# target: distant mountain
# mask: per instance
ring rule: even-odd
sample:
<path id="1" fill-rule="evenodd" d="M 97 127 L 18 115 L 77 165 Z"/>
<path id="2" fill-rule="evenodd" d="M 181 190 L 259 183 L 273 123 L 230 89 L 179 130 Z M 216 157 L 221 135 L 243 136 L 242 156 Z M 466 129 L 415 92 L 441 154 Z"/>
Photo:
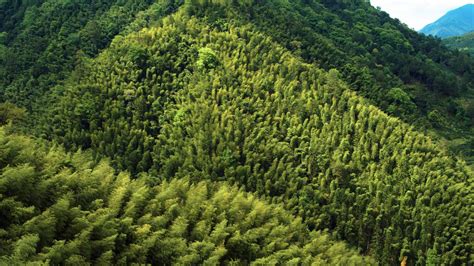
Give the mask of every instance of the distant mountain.
<path id="1" fill-rule="evenodd" d="M 436 36 L 442 38 L 446 38 L 454 36 L 460 36 L 471 31 L 474 31 L 474 4 L 468 4 L 457 9 L 451 11 L 439 19 L 435 22 L 428 25 L 423 28 L 420 32 L 427 35 L 431 35 Z"/>
<path id="2" fill-rule="evenodd" d="M 474 31 L 468 33 L 461 36 L 451 37 L 444 40 L 443 41 L 444 44 L 451 48 L 467 52 L 474 56 Z"/>

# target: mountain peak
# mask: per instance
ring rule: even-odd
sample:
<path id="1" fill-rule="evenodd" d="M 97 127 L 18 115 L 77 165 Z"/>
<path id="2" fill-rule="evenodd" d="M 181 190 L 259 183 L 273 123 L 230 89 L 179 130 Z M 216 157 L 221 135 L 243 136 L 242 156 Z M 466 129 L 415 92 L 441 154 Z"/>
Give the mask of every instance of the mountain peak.
<path id="1" fill-rule="evenodd" d="M 474 30 L 474 4 L 467 4 L 463 6 L 448 12 L 442 17 L 436 21 L 424 27 L 420 32 L 427 35 L 431 35 L 436 36 L 441 38 L 445 38 L 462 35 L 466 33 Z"/>

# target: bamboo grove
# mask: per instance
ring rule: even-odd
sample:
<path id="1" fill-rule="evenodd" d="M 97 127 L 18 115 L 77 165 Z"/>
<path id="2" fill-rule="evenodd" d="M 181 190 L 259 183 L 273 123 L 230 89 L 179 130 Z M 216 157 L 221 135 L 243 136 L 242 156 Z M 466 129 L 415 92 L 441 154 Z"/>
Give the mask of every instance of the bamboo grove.
<path id="1" fill-rule="evenodd" d="M 0 1 L 4 24 L 0 29 L 0 87 L 4 88 L 0 94 L 0 177 L 0 264 L 47 264 L 260 265 L 396 265 L 403 261 L 410 265 L 469 265 L 473 263 L 473 168 L 465 162 L 471 152 L 469 134 L 472 121 L 470 110 L 474 63 L 467 54 L 450 51 L 434 39 L 417 35 L 364 1 L 103 1 L 47 1 L 34 1 L 10 10 Z M 30 34 L 41 48 L 25 45 Z M 47 21 L 63 8 L 72 12 Z M 23 26 L 14 27 L 24 11 Z M 50 25 L 50 31 L 34 32 L 45 25 Z M 18 54 L 18 60 L 8 60 Z"/>
<path id="2" fill-rule="evenodd" d="M 309 232 L 300 219 L 290 215 L 281 207 L 268 204 L 228 184 L 205 181 L 193 183 L 185 179 L 175 180 L 157 185 L 155 179 L 144 175 L 133 181 L 127 173 L 114 174 L 114 169 L 105 161 L 94 163 L 88 153 L 81 152 L 66 154 L 62 149 L 44 145 L 26 137 L 12 134 L 0 128 L 1 165 L 0 190 L 1 235 L 0 240 L 0 265 L 20 265 L 29 263 L 79 265 L 91 263 L 105 265 L 128 265 L 132 263 L 173 264 L 187 265 L 198 264 L 214 265 L 222 263 L 235 265 L 244 264 L 265 265 L 277 263 L 357 264 L 374 262 L 368 258 L 363 258 L 343 243 L 332 240 L 328 234 L 319 232 Z"/>
<path id="3" fill-rule="evenodd" d="M 135 173 L 147 171 L 166 180 L 178 177 L 194 180 L 226 181 L 256 193 L 270 202 L 280 204 L 302 218 L 310 229 L 331 229 L 335 235 L 386 263 L 394 263 L 405 256 L 424 264 L 429 256 L 445 263 L 468 262 L 471 247 L 469 242 L 471 186 L 472 177 L 464 163 L 453 159 L 427 137 L 416 132 L 396 118 L 391 118 L 350 91 L 340 79 L 337 70 L 325 72 L 301 61 L 250 26 L 232 27 L 225 31 L 213 29 L 198 20 L 180 14 L 164 19 L 163 25 L 114 40 L 110 48 L 82 70 L 86 74 L 57 89 L 60 103 L 49 124 L 62 126 L 52 130 L 61 142 L 73 149 L 80 147 L 91 148 L 96 154 L 112 158 L 118 168 Z"/>

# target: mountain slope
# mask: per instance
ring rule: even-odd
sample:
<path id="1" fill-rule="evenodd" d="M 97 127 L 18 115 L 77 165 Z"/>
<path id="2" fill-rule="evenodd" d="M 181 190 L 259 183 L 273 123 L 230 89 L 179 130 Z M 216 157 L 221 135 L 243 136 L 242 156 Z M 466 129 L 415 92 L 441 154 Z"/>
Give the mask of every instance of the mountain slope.
<path id="1" fill-rule="evenodd" d="M 57 88 L 56 110 L 47 117 L 54 118 L 44 124 L 61 126 L 50 129 L 48 134 L 72 149 L 79 147 L 91 148 L 98 154 L 112 157 L 118 168 L 136 172 L 146 171 L 165 178 L 183 178 L 225 180 L 238 185 L 288 209 L 302 217 L 309 228 L 332 230 L 335 235 L 373 256 L 383 264 L 397 264 L 404 255 L 412 262 L 424 263 L 428 259 L 437 259 L 444 263 L 460 263 L 470 261 L 469 210 L 471 175 L 463 163 L 452 158 L 429 139 L 398 120 L 388 116 L 350 91 L 334 70 L 327 73 L 303 62 L 250 25 L 236 26 L 229 22 L 223 28 L 186 15 L 189 10 L 183 8 L 182 13 L 164 19 L 159 28 L 146 29 L 128 36 L 116 38 L 109 49 L 76 73 L 76 78 Z"/>
<path id="2" fill-rule="evenodd" d="M 127 10 L 126 20 L 100 19 L 98 24 L 121 32 L 113 38 L 105 38 L 101 46 L 90 53 L 81 52 L 83 43 L 96 40 L 93 33 L 77 46 L 63 41 L 54 19 L 44 19 L 33 25 L 54 29 L 43 40 L 48 47 L 64 47 L 66 51 L 51 48 L 40 61 L 10 75 L 1 96 L 29 108 L 30 116 L 23 129 L 62 144 L 69 150 L 90 149 L 95 162 L 109 156 L 116 171 L 129 171 L 139 184 L 144 171 L 152 176 L 141 189 L 165 185 L 169 181 L 179 187 L 182 182 L 213 184 L 224 181 L 252 193 L 288 212 L 302 218 L 303 225 L 311 230 L 330 230 L 335 237 L 372 256 L 382 265 L 395 265 L 406 258 L 407 264 L 472 264 L 472 174 L 463 161 L 455 157 L 437 142 L 416 130 L 422 128 L 434 129 L 436 137 L 445 134 L 468 135 L 472 121 L 468 113 L 474 72 L 471 58 L 465 54 L 448 50 L 437 39 L 421 36 L 361 1 L 161 1 L 133 10 L 133 2 L 119 1 L 108 10 Z M 2 49 L 21 58 L 29 58 L 35 49 L 20 49 L 26 45 L 15 36 L 19 32 L 28 38 L 36 27 L 17 26 L 9 30 Z M 243 254 L 251 254 L 268 238 L 251 236 L 240 250 L 242 242 L 224 242 Z M 25 240 L 9 234 L 7 260 L 14 256 L 12 239 L 19 239 L 17 253 L 34 249 L 35 237 L 26 235 Z M 94 238 L 92 244 L 103 247 L 115 242 L 113 218 L 109 230 L 99 231 L 100 241 Z M 79 21 L 64 19 L 60 26 L 69 21 L 81 31 L 96 15 L 90 15 Z M 313 255 L 299 249 L 309 242 L 302 241 L 289 248 L 303 259 Z M 183 229 L 183 224 L 160 224 L 158 233 Z M 179 210 L 171 199 L 156 215 Z M 160 255 L 172 261 L 179 245 L 173 241 L 169 253 Z M 62 247 L 60 242 L 43 252 L 49 254 Z M 42 3 L 43 8 L 60 3 L 50 0 Z M 133 257 L 142 252 L 135 249 L 126 254 Z M 282 255 L 272 249 L 263 256 Z M 127 221 L 120 230 L 136 227 Z M 274 262 L 294 258 L 284 254 Z M 57 238 L 62 241 L 61 235 L 47 238 L 50 244 Z M 33 75 L 38 68 L 46 71 L 39 76 Z M 75 60 L 54 60 L 75 55 Z M 66 247 L 66 251 L 78 242 L 83 243 L 81 238 Z M 21 92 L 33 93 L 39 97 L 27 97 Z M 0 68 L 7 73 L 13 72 L 2 64 Z M 126 191 L 136 191 L 134 186 L 122 188 Z M 48 18 L 54 13 L 38 12 Z M 305 232 L 297 231 L 296 235 L 308 236 Z M 20 196 L 23 192 L 7 188 Z M 52 69 L 63 70 L 58 76 Z M 115 255 L 104 254 L 104 260 Z M 70 35 L 66 28 L 59 31 Z M 211 220 L 221 218 L 217 213 Z M 93 22 L 87 29 L 95 29 Z M 70 167 L 66 162 L 59 167 Z"/>
<path id="3" fill-rule="evenodd" d="M 461 36 L 448 38 L 443 40 L 444 44 L 449 47 L 457 50 L 466 52 L 470 54 L 474 57 L 474 32 L 470 32 Z"/>
<path id="4" fill-rule="evenodd" d="M 393 20 L 385 13 L 379 11 L 363 2 L 331 1 L 272 1 L 260 2 L 256 1 L 250 8 L 243 6 L 234 7 L 234 12 L 217 12 L 210 8 L 198 9 L 197 14 L 208 18 L 210 23 L 216 23 L 229 17 L 234 20 L 243 20 L 254 25 L 285 47 L 309 63 L 314 63 L 327 70 L 335 68 L 341 71 L 342 77 L 353 89 L 386 112 L 416 126 L 420 131 L 429 131 L 435 138 L 448 139 L 448 145 L 455 154 L 473 155 L 474 147 L 466 145 L 459 149 L 458 141 L 470 142 L 474 133 L 474 84 L 474 61 L 465 54 L 451 52 L 437 40 L 422 36 Z"/>
<path id="5" fill-rule="evenodd" d="M 419 35 L 363 1 L 350 2 L 344 1 L 250 1 L 246 4 L 231 4 L 228 10 L 203 7 L 199 9 L 190 9 L 196 16 L 207 17 L 209 24 L 224 27 L 227 20 L 245 24 L 250 23 L 307 62 L 325 69 L 337 68 L 351 88 L 387 113 L 398 117 L 437 138 L 444 140 L 453 153 L 463 155 L 467 160 L 474 151 L 474 147 L 458 144 L 472 142 L 474 133 L 474 61 L 465 54 L 452 52 L 435 39 Z M 121 1 L 110 3 L 98 2 L 92 6 L 77 0 L 68 2 L 61 8 L 50 8 L 58 5 L 55 1 L 49 0 L 38 6 L 27 8 L 22 22 L 6 33 L 5 44 L 0 46 L 0 87 L 0 99 L 28 108 L 33 118 L 25 130 L 38 134 L 35 123 L 46 110 L 50 89 L 65 79 L 73 68 L 92 57 L 109 44 L 115 33 L 124 34 L 159 22 L 160 18 L 175 11 L 185 1 L 166 1 L 149 2 Z M 63 10 L 75 10 L 85 10 L 69 16 L 56 15 Z M 21 15 L 15 15 L 15 19 L 6 20 L 20 20 Z M 52 30 L 37 32 L 37 28 Z"/>
<path id="6" fill-rule="evenodd" d="M 436 36 L 442 38 L 446 38 L 456 36 L 460 36 L 466 33 L 474 30 L 474 4 L 467 4 L 457 9 L 450 11 L 445 15 L 433 23 L 429 24 L 419 31 L 427 35 L 431 35 Z"/>
<path id="7" fill-rule="evenodd" d="M 10 134 L 0 127 L 0 212 L 2 216 L 0 223 L 0 265 L 21 265 L 29 263 L 62 264 L 82 265 L 91 263 L 112 265 L 149 264 L 227 264 L 231 262 L 244 265 L 251 262 L 262 265 L 278 263 L 329 264 L 357 265 L 374 263 L 371 259 L 362 257 L 342 243 L 334 241 L 325 233 L 308 231 L 298 218 L 291 216 L 280 207 L 268 204 L 225 183 L 215 184 L 205 181 L 193 184 L 186 180 L 175 180 L 155 186 L 153 179 L 145 176 L 132 181 L 127 173 L 114 174 L 114 170 L 106 162 L 94 163 L 89 155 L 84 153 L 66 154 L 57 147 L 49 148 L 26 137 Z"/>
<path id="8" fill-rule="evenodd" d="M 37 101 L 45 95 L 51 87 L 65 79 L 83 57 L 93 57 L 106 47 L 115 36 L 125 30 L 130 30 L 143 27 L 151 17 L 156 19 L 168 13 L 172 12 L 175 8 L 173 1 L 161 0 L 157 1 L 147 0 L 89 1 L 85 0 L 63 1 L 48 0 L 44 1 L 22 1 L 8 0 L 0 3 L 0 13 L 5 15 L 0 17 L 0 49 L 0 101 L 11 101 L 30 110 L 38 108 Z"/>

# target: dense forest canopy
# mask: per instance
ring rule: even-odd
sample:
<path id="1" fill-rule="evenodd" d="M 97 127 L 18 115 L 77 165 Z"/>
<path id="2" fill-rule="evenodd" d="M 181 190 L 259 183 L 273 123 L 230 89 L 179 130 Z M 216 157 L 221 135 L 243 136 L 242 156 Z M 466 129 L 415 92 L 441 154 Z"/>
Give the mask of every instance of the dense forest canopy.
<path id="1" fill-rule="evenodd" d="M 132 181 L 127 173 L 114 174 L 114 169 L 106 162 L 94 163 L 88 153 L 67 154 L 57 147 L 49 147 L 28 138 L 10 133 L 4 129 L 0 129 L 0 212 L 2 216 L 0 243 L 0 264 L 13 265 L 31 262 L 42 262 L 55 265 L 64 263 L 74 265 L 90 263 L 113 265 L 128 265 L 132 263 L 147 263 L 168 265 L 174 263 L 183 265 L 202 264 L 214 265 L 223 263 L 267 265 L 276 263 L 331 264 L 347 265 L 374 264 L 373 260 L 362 257 L 342 243 L 332 240 L 328 234 L 319 232 L 309 232 L 299 218 L 292 217 L 279 206 L 270 205 L 234 187 L 221 183 L 202 182 L 191 184 L 186 178 L 156 185 L 155 177 L 143 176 Z"/>
<path id="2" fill-rule="evenodd" d="M 474 31 L 473 31 L 460 36 L 448 38 L 443 40 L 443 43 L 449 47 L 456 50 L 467 52 L 473 56 L 474 58 Z"/>
<path id="3" fill-rule="evenodd" d="M 226 21 L 241 24 L 251 23 L 259 30 L 309 63 L 314 63 L 327 70 L 337 68 L 342 74 L 342 78 L 349 83 L 352 89 L 389 114 L 396 116 L 437 138 L 447 140 L 446 144 L 453 153 L 461 155 L 469 161 L 474 154 L 472 131 L 474 119 L 474 60 L 466 54 L 448 50 L 437 39 L 420 35 L 373 7 L 366 1 L 289 1 L 273 0 L 269 1 L 188 1 L 187 6 L 200 6 L 200 8 L 187 8 L 192 15 L 205 17 L 213 26 L 225 26 Z M 0 98 L 34 110 L 34 115 L 43 112 L 51 89 L 69 76 L 70 71 L 89 57 L 94 57 L 109 44 L 117 34 L 121 35 L 157 24 L 162 17 L 175 12 L 186 1 L 174 0 L 144 1 L 17 1 L 9 0 L 0 3 L 0 13 L 5 14 L 0 32 L 0 85 L 3 89 Z M 395 89 L 402 94 L 400 98 L 389 92 Z M 28 133 L 37 127 L 29 125 Z"/>
<path id="4" fill-rule="evenodd" d="M 171 1 L 94 1 L 78 0 L 12 1 L 1 1 L 0 68 L 0 124 L 10 124 L 0 131 L 0 212 L 2 224 L 0 231 L 0 263 L 44 262 L 58 263 L 249 264 L 369 264 L 394 265 L 405 259 L 408 265 L 465 265 L 473 263 L 473 172 L 464 160 L 473 155 L 473 104 L 474 60 L 466 53 L 448 50 L 437 38 L 421 36 L 364 1 Z M 38 139 L 23 137 L 25 133 L 35 135 Z"/>

